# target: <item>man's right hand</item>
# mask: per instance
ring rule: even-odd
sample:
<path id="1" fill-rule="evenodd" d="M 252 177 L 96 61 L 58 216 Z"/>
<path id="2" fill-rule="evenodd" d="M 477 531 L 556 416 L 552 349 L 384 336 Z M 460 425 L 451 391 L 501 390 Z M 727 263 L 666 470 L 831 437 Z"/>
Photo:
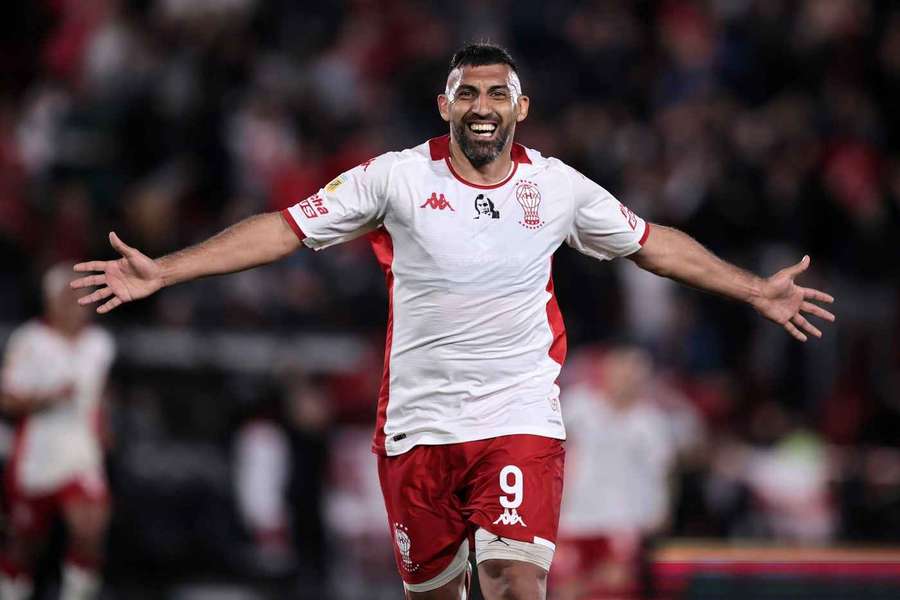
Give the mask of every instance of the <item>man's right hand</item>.
<path id="1" fill-rule="evenodd" d="M 161 267 L 152 259 L 121 241 L 114 232 L 110 232 L 109 239 L 112 247 L 123 257 L 117 260 L 84 262 L 76 264 L 73 269 L 77 272 L 90 272 L 95 274 L 85 276 L 71 282 L 71 287 L 75 289 L 90 287 L 103 286 L 93 292 L 78 299 L 79 305 L 86 305 L 110 298 L 96 309 L 97 313 L 104 314 L 124 303 L 151 295 L 164 285 Z"/>

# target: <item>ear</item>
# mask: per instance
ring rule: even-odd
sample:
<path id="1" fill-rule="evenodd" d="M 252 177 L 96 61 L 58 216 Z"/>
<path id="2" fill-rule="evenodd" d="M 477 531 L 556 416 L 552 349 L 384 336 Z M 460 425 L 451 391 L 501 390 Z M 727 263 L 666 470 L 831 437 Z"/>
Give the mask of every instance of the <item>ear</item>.
<path id="1" fill-rule="evenodd" d="M 439 112 L 442 118 L 446 122 L 450 122 L 450 102 L 448 97 L 444 94 L 440 94 L 437 98 L 437 103 Z"/>
<path id="2" fill-rule="evenodd" d="M 517 101 L 517 110 L 516 121 L 521 122 L 525 120 L 528 114 L 529 106 L 530 101 L 528 96 L 520 95 Z"/>

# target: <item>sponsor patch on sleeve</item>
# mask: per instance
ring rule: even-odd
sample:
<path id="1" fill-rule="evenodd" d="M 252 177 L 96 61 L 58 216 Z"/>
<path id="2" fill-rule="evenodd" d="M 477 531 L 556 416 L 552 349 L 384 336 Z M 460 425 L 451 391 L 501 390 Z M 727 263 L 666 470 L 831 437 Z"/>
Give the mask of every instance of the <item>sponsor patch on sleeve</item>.
<path id="1" fill-rule="evenodd" d="M 316 218 L 320 215 L 325 215 L 329 213 L 328 209 L 324 205 L 324 200 L 318 193 L 312 196 L 299 202 L 298 206 L 307 218 Z"/>
<path id="2" fill-rule="evenodd" d="M 343 184 L 345 180 L 343 175 L 339 175 L 339 176 L 335 178 L 326 185 L 323 189 L 328 193 L 332 193 L 336 191 L 338 187 L 339 187 Z"/>

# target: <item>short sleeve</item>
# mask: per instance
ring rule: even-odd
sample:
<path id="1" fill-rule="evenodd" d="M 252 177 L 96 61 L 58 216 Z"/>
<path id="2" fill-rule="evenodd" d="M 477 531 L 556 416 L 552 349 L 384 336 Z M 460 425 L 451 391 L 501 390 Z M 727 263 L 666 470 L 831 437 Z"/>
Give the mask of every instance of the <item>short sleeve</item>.
<path id="1" fill-rule="evenodd" d="M 304 243 L 310 248 L 318 250 L 356 238 L 377 228 L 383 220 L 387 204 L 387 191 L 391 169 L 396 160 L 396 152 L 378 156 L 338 176 L 313 195 L 281 211 L 284 217 Z"/>
<path id="2" fill-rule="evenodd" d="M 107 330 L 98 328 L 96 331 L 95 358 L 102 367 L 103 372 L 108 372 L 115 358 L 116 350 L 116 346 L 115 339 Z"/>
<path id="3" fill-rule="evenodd" d="M 35 362 L 29 359 L 30 352 L 29 345 L 28 324 L 13 331 L 8 340 L 3 358 L 2 373 L 2 390 L 8 392 L 19 393 L 30 386 L 36 375 L 31 365 Z"/>
<path id="4" fill-rule="evenodd" d="M 642 246 L 649 232 L 649 224 L 623 205 L 605 189 L 570 167 L 565 167 L 571 183 L 574 202 L 574 212 L 572 225 L 566 241 L 572 247 L 580 252 L 601 260 L 609 260 L 634 253 Z"/>

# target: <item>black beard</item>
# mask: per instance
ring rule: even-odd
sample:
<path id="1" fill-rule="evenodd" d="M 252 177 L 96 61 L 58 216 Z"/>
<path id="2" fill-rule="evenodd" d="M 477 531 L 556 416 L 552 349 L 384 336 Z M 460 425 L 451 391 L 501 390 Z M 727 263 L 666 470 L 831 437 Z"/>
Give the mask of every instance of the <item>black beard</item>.
<path id="1" fill-rule="evenodd" d="M 456 140 L 460 148 L 471 164 L 476 168 L 483 166 L 495 160 L 506 145 L 509 135 L 509 129 L 508 125 L 505 129 L 499 129 L 496 140 L 492 141 L 483 141 L 471 138 L 471 134 L 465 123 L 453 124 L 453 127 Z"/>

